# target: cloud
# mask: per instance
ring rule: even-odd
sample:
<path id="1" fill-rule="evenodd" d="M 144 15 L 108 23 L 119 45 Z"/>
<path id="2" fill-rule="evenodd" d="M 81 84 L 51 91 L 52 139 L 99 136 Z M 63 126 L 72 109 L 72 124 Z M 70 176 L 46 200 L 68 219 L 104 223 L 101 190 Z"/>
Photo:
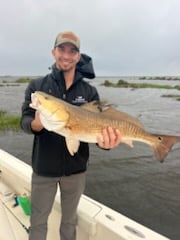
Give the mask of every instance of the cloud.
<path id="1" fill-rule="evenodd" d="M 48 68 L 53 62 L 51 55 L 51 51 L 57 33 L 64 30 L 72 30 L 80 36 L 81 40 L 82 51 L 92 56 L 97 74 L 98 75 L 143 75 L 145 74 L 176 75 L 180 74 L 179 68 L 180 56 L 178 39 L 180 39 L 179 13 L 180 5 L 179 0 L 153 0 L 149 1 L 139 0 L 114 0 L 110 1 L 98 0 L 85 1 L 83 0 L 55 0 L 51 1 L 35 0 L 1 0 L 0 17 L 0 27 L 1 31 L 0 42 L 0 55 L 3 60 L 0 64 L 0 74 L 28 74 L 33 75 L 46 74 Z"/>

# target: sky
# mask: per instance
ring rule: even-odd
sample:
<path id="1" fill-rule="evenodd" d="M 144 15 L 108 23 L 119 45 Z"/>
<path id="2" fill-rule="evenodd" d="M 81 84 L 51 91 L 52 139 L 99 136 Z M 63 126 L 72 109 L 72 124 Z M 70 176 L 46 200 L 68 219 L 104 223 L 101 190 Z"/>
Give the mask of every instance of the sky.
<path id="1" fill-rule="evenodd" d="M 45 75 L 49 72 L 48 68 L 54 63 L 51 53 L 57 33 L 68 30 L 74 32 L 80 37 L 81 43 L 81 53 L 85 53 L 92 57 L 95 71 L 97 76 L 143 76 L 147 75 L 180 76 L 180 0 L 88 0 L 14 0 L 0 0 L 0 75 L 31 75 L 29 76 Z"/>

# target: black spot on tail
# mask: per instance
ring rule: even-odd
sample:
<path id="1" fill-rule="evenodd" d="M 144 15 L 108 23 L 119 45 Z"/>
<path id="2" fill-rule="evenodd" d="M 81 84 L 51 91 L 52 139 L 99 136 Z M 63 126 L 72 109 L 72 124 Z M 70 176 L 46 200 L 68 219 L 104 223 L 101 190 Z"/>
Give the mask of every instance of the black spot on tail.
<path id="1" fill-rule="evenodd" d="M 172 149 L 173 145 L 177 143 L 178 142 L 180 142 L 180 137 L 178 136 L 173 136 L 159 135 L 155 135 L 157 136 L 157 140 L 156 144 L 153 145 L 153 148 L 157 159 L 161 162 L 163 162 L 166 157 L 171 149 Z"/>

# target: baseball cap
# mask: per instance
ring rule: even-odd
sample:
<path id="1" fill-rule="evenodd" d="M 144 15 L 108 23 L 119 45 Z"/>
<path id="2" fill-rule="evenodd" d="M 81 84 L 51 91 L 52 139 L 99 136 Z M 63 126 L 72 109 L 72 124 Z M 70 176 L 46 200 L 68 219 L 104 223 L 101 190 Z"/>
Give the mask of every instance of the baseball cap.
<path id="1" fill-rule="evenodd" d="M 55 42 L 54 47 L 56 47 L 64 43 L 72 43 L 77 49 L 79 52 L 80 46 L 80 40 L 78 36 L 74 33 L 70 31 L 65 31 L 67 32 L 62 32 L 57 35 Z"/>

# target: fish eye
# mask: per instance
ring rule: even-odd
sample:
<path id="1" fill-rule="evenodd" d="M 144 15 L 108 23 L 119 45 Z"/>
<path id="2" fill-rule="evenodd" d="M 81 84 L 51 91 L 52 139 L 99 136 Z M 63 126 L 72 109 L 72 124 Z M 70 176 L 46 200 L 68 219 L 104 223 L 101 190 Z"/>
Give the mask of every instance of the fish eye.
<path id="1" fill-rule="evenodd" d="M 164 139 L 160 136 L 158 137 L 159 141 L 162 141 Z"/>

